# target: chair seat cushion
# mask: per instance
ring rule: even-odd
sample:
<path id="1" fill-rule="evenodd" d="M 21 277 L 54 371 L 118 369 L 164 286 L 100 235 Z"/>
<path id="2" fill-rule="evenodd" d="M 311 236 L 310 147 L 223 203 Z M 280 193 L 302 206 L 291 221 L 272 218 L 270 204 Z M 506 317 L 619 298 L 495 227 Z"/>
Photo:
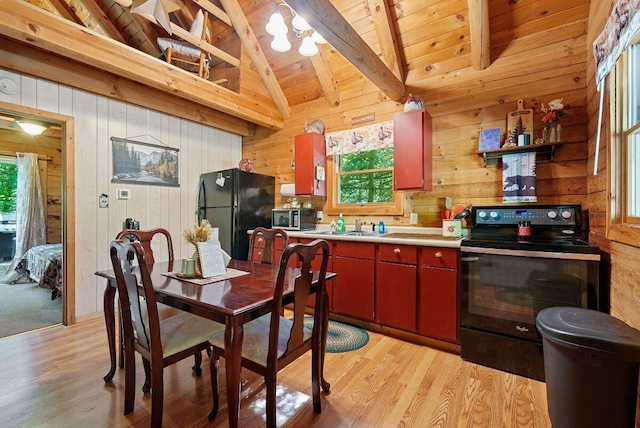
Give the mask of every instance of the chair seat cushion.
<path id="1" fill-rule="evenodd" d="M 185 53 L 190 55 L 199 56 L 202 51 L 201 50 L 186 42 L 182 42 L 174 39 L 168 38 L 157 38 L 157 43 L 164 53 L 168 48 L 172 48 L 175 51 Z"/>
<path id="2" fill-rule="evenodd" d="M 271 314 L 267 314 L 244 325 L 243 333 L 244 333 L 243 339 L 242 356 L 244 358 L 265 366 L 267 361 L 269 336 L 271 318 Z M 285 317 L 280 317 L 278 347 L 277 358 L 280 358 L 286 350 L 290 332 L 293 322 Z M 224 330 L 211 338 L 210 341 L 213 345 L 224 350 Z M 304 327 L 304 341 L 311 340 L 312 330 Z"/>
<path id="3" fill-rule="evenodd" d="M 225 325 L 205 318 L 182 311 L 180 313 L 160 321 L 160 327 L 164 358 L 201 343 L 206 342 L 214 335 L 221 332 L 224 333 Z"/>

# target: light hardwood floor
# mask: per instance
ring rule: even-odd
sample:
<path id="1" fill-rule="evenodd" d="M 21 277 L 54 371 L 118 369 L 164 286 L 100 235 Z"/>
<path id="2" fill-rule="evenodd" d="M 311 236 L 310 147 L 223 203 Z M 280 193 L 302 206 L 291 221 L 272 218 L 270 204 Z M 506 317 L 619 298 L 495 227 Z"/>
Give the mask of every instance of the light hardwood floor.
<path id="1" fill-rule="evenodd" d="M 360 350 L 338 354 L 326 354 L 326 376 L 331 385 L 331 394 L 322 397 L 322 414 L 314 415 L 310 401 L 311 387 L 309 353 L 278 374 L 278 425 L 286 427 L 456 427 L 549 427 L 545 384 L 464 361 L 458 356 L 371 332 L 369 344 Z M 125 417 L 123 413 L 124 370 L 118 370 L 112 383 L 105 384 L 101 378 L 108 368 L 108 354 L 103 319 L 96 319 L 68 327 L 57 326 L 0 340 L 0 427 L 149 427 L 151 399 L 141 393 L 143 371 L 139 358 L 137 362 L 136 401 L 134 411 Z M 227 427 L 226 391 L 222 382 L 220 412 L 216 421 L 209 423 L 206 416 L 211 404 L 208 360 L 205 355 L 203 376 L 197 379 L 191 373 L 192 358 L 165 369 L 164 427 Z M 243 369 L 241 427 L 264 427 L 263 406 L 265 394 L 261 378 Z M 224 374 L 224 359 L 220 371 Z"/>

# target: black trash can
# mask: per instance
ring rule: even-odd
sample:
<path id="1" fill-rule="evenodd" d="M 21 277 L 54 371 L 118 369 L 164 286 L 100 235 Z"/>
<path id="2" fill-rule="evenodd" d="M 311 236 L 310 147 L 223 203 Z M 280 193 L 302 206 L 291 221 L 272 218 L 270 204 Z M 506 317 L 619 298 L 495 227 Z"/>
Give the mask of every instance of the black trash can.
<path id="1" fill-rule="evenodd" d="M 536 325 L 542 336 L 549 415 L 553 428 L 573 428 L 634 427 L 640 357 L 640 332 L 608 314 L 592 310 L 572 307 L 551 307 L 541 310 L 536 319 Z"/>

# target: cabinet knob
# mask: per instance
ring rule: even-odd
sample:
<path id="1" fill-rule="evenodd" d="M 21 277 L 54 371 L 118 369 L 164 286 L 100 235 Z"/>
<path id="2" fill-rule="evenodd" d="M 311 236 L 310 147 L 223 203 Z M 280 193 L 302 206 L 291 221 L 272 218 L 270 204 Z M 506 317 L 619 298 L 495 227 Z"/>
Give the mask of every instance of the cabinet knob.
<path id="1" fill-rule="evenodd" d="M 258 243 L 262 243 L 263 242 L 263 238 L 261 237 L 260 237 L 257 239 Z"/>
<path id="2" fill-rule="evenodd" d="M 444 257 L 443 256 L 442 252 L 439 252 L 439 251 L 435 253 L 435 257 L 440 258 Z"/>
<path id="3" fill-rule="evenodd" d="M 399 248 L 395 248 L 394 251 L 395 254 L 399 254 L 400 253 L 400 249 Z"/>

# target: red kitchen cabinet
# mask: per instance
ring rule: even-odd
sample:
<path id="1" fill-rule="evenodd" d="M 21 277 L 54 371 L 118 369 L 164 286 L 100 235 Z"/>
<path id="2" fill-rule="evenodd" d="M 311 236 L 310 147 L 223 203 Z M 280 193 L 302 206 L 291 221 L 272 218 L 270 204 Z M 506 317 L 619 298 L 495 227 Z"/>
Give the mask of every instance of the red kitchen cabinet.
<path id="1" fill-rule="evenodd" d="M 336 278 L 326 281 L 326 288 L 329 306 L 329 310 L 332 311 L 332 293 L 333 283 Z M 333 245 L 331 241 L 328 241 L 329 247 L 329 257 L 327 265 L 327 272 L 333 272 L 333 259 L 332 255 L 333 249 Z M 320 270 L 321 258 L 315 258 L 312 263 L 312 270 Z M 307 306 L 311 307 L 315 307 L 315 294 L 308 297 Z M 297 241 L 298 243 L 307 244 L 313 241 L 313 239 L 305 238 L 298 238 Z"/>
<path id="2" fill-rule="evenodd" d="M 284 239 L 280 236 L 276 236 L 273 243 L 272 252 L 272 264 L 279 264 L 281 259 L 282 254 L 284 249 Z M 265 247 L 265 240 L 263 236 L 258 236 L 255 241 L 253 254 L 252 255 L 252 261 L 256 262 L 260 262 L 262 259 Z"/>
<path id="3" fill-rule="evenodd" d="M 374 297 L 375 245 L 368 243 L 360 243 L 341 241 L 335 243 L 333 262 L 333 269 L 337 275 L 332 281 L 332 311 L 338 313 L 370 321 L 374 321 Z"/>
<path id="4" fill-rule="evenodd" d="M 412 246 L 392 245 L 379 245 L 378 254 L 378 262 L 376 266 L 376 321 L 383 325 L 412 332 L 416 331 L 417 270 L 416 263 L 417 248 Z"/>
<path id="5" fill-rule="evenodd" d="M 395 115 L 394 120 L 394 190 L 432 190 L 432 120 L 430 114 L 425 110 L 413 110 L 408 112 Z"/>
<path id="6" fill-rule="evenodd" d="M 295 191 L 296 195 L 303 195 L 326 196 L 326 179 L 325 175 L 326 161 L 326 149 L 324 136 L 316 133 L 306 133 L 295 137 Z"/>
<path id="7" fill-rule="evenodd" d="M 424 247 L 422 251 L 420 274 L 418 310 L 418 333 L 428 336 L 452 342 L 459 343 L 459 286 L 458 267 L 459 253 L 457 249 L 447 248 Z"/>

